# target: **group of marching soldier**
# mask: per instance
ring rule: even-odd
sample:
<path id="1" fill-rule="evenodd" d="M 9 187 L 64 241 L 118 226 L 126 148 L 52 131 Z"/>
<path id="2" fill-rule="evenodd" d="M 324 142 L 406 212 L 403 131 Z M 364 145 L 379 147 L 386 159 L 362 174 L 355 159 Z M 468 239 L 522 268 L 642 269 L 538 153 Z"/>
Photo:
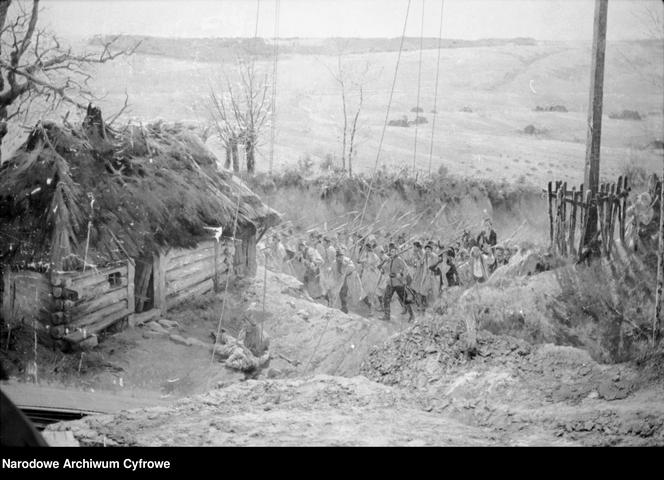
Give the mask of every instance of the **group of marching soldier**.
<path id="1" fill-rule="evenodd" d="M 366 303 L 372 315 L 374 310 L 383 312 L 385 320 L 390 320 L 390 306 L 395 292 L 403 309 L 402 314 L 409 314 L 409 322 L 414 318 L 413 305 L 419 311 L 423 311 L 437 300 L 445 288 L 485 281 L 497 266 L 507 262 L 509 252 L 497 245 L 497 237 L 490 220 L 486 219 L 481 232 L 475 237 L 466 231 L 459 242 L 446 246 L 432 240 L 407 241 L 404 234 L 394 238 L 383 236 L 380 231 L 364 236 L 357 233 L 322 233 L 312 230 L 306 238 L 298 238 L 292 230 L 271 235 L 262 247 L 267 268 L 274 271 L 288 273 L 302 281 L 312 298 L 326 300 L 329 306 L 348 312 L 348 304 Z M 458 266 L 462 264 L 465 275 L 461 275 Z"/>

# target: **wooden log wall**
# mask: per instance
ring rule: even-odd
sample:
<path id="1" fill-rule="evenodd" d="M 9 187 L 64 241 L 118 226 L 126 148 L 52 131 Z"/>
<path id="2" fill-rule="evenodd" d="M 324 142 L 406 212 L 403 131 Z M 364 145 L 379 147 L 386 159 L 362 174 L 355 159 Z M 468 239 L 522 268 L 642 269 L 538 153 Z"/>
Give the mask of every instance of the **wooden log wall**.
<path id="1" fill-rule="evenodd" d="M 32 325 L 33 319 L 38 321 L 37 329 L 49 329 L 51 325 L 51 313 L 53 302 L 50 282 L 48 276 L 41 273 L 29 271 L 12 271 L 9 266 L 5 266 L 3 276 L 4 286 L 3 290 L 2 313 L 4 320 L 13 323 L 23 322 L 27 325 Z"/>
<path id="2" fill-rule="evenodd" d="M 53 305 L 51 316 L 51 334 L 55 339 L 63 338 L 72 343 L 77 343 L 91 335 L 99 332 L 121 319 L 134 313 L 134 263 L 130 260 L 114 266 L 83 272 L 57 272 L 51 274 Z"/>
<path id="3" fill-rule="evenodd" d="M 226 275 L 234 273 L 233 262 L 235 250 L 231 240 L 222 239 L 217 246 L 216 241 L 201 242 L 196 249 L 175 249 L 155 260 L 155 297 L 160 296 L 161 300 L 155 300 L 155 305 L 165 310 L 193 296 L 205 293 L 214 289 L 219 290 L 225 283 Z"/>
<path id="4" fill-rule="evenodd" d="M 621 176 L 617 183 L 611 184 L 602 183 L 596 195 L 584 190 L 583 185 L 569 189 L 566 183 L 561 181 L 549 182 L 545 193 L 548 199 L 548 211 L 550 231 L 550 247 L 557 254 L 563 256 L 578 256 L 582 250 L 587 226 L 588 212 L 591 206 L 597 206 L 598 213 L 597 228 L 601 242 L 601 250 L 603 255 L 610 256 L 615 245 L 616 237 L 624 243 L 625 229 L 625 215 L 630 188 L 627 179 Z"/>

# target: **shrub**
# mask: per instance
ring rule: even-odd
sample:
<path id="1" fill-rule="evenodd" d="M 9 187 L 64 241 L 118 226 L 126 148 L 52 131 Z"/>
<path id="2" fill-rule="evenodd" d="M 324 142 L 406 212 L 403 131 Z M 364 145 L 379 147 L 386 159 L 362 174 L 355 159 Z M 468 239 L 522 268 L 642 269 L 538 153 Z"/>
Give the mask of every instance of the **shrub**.
<path id="1" fill-rule="evenodd" d="M 628 110 L 624 110 L 621 112 L 616 112 L 609 114 L 609 118 L 613 119 L 630 120 L 634 120 L 638 121 L 642 120 L 642 116 L 640 115 L 638 111 Z"/>
<path id="2" fill-rule="evenodd" d="M 320 163 L 320 169 L 324 171 L 336 171 L 341 168 L 337 165 L 337 160 L 333 154 L 328 153 Z"/>

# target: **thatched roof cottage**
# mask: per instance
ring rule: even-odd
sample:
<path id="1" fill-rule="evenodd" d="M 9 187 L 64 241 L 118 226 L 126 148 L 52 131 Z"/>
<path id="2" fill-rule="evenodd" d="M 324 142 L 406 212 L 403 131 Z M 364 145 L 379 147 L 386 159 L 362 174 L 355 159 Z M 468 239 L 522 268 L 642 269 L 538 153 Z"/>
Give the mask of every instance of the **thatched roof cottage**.
<path id="1" fill-rule="evenodd" d="M 279 215 L 267 206 L 238 178 L 218 167 L 216 158 L 192 132 L 181 126 L 168 126 L 161 123 L 113 130 L 103 124 L 99 111 L 92 108 L 81 129 L 41 122 L 16 153 L 0 167 L 0 261 L 3 279 L 2 313 L 6 321 L 34 322 L 44 337 L 78 342 L 122 319 L 139 315 L 157 315 L 186 298 L 212 290 L 228 275 L 252 275 L 256 268 L 256 242 L 270 227 L 279 223 Z M 217 242 L 214 231 L 220 227 L 222 234 Z"/>

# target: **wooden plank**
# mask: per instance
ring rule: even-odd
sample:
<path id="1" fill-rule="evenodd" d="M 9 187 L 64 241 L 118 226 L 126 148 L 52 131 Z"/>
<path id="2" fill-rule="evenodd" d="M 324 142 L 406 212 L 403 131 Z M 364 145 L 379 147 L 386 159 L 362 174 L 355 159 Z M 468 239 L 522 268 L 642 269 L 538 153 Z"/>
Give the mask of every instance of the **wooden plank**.
<path id="1" fill-rule="evenodd" d="M 584 224 L 585 220 L 585 208 L 581 207 L 583 208 L 580 208 L 579 217 L 579 227 Z M 579 190 L 580 196 L 579 194 L 580 201 L 582 205 L 585 205 L 584 200 L 585 199 L 584 192 L 584 186 L 582 183 L 579 188 Z"/>
<path id="2" fill-rule="evenodd" d="M 55 286 L 66 286 L 67 281 L 81 285 L 88 285 L 96 282 L 95 278 L 103 275 L 107 276 L 112 273 L 119 272 L 122 277 L 126 276 L 127 268 L 127 261 L 122 261 L 124 262 L 114 265 L 85 271 L 55 272 L 51 272 L 51 283 Z"/>
<path id="3" fill-rule="evenodd" d="M 600 194 L 598 197 L 598 223 L 599 221 L 598 229 L 600 233 L 601 237 L 601 250 L 602 254 L 605 254 L 606 247 L 605 228 L 605 209 L 606 203 L 605 196 L 605 192 L 606 184 L 602 183 L 599 190 Z"/>
<path id="4" fill-rule="evenodd" d="M 147 290 L 149 285 L 149 281 L 152 273 L 152 262 L 151 260 L 148 266 L 147 262 L 138 259 L 136 262 L 137 267 L 134 273 L 135 298 L 136 302 L 135 312 L 139 313 L 143 311 L 143 306 L 149 296 Z"/>
<path id="5" fill-rule="evenodd" d="M 132 314 L 131 310 L 125 309 L 108 315 L 108 316 L 97 320 L 93 323 L 89 324 L 66 335 L 64 338 L 71 343 L 77 343 L 94 334 L 97 334 L 104 329 L 123 318 Z"/>
<path id="6" fill-rule="evenodd" d="M 29 272 L 12 272 L 10 269 L 5 276 L 10 285 L 5 285 L 6 305 L 3 299 L 3 311 L 6 310 L 6 318 L 10 321 L 16 321 L 22 318 L 33 320 L 33 318 L 44 324 L 49 325 L 51 321 L 50 314 L 53 308 L 53 300 L 50 294 L 50 289 L 48 277 L 42 274 L 32 275 L 25 275 Z"/>
<path id="7" fill-rule="evenodd" d="M 626 216 L 627 200 L 627 196 L 624 196 L 621 200 L 621 204 L 620 233 L 621 242 L 624 246 L 625 242 L 625 236 Z M 623 183 L 623 193 L 629 193 L 628 178 L 624 176 Z"/>
<path id="8" fill-rule="evenodd" d="M 79 303 L 95 299 L 110 292 L 121 288 L 126 289 L 128 284 L 128 277 L 121 277 L 119 283 L 117 286 L 111 286 L 108 279 L 104 278 L 97 284 L 84 287 L 74 291 L 76 292 L 76 302 Z"/>
<path id="9" fill-rule="evenodd" d="M 196 253 L 207 254 L 211 256 L 214 252 L 214 244 L 211 242 L 199 243 L 195 248 L 187 249 L 175 249 L 170 251 L 168 255 L 169 259 L 169 263 L 175 263 L 183 257 L 188 257 L 188 256 Z"/>
<path id="10" fill-rule="evenodd" d="M 565 199 L 567 195 L 567 184 L 565 181 L 562 186 L 561 216 L 561 225 L 560 240 L 561 252 L 563 256 L 567 256 L 567 225 L 568 227 L 567 218 L 567 207 Z"/>
<path id="11" fill-rule="evenodd" d="M 575 187 L 572 187 L 572 193 L 574 202 L 573 202 L 571 210 L 569 230 L 568 247 L 569 255 L 572 256 L 576 255 L 575 240 L 576 219 L 577 215 L 577 204 L 576 202 L 578 194 Z"/>
<path id="12" fill-rule="evenodd" d="M 554 240 L 555 242 L 555 250 L 557 254 L 562 255 L 563 253 L 561 242 L 562 218 L 562 204 L 564 203 L 562 200 L 562 195 L 563 191 L 561 187 L 557 189 L 556 207 L 555 230 Z"/>
<path id="13" fill-rule="evenodd" d="M 69 310 L 75 319 L 77 319 L 92 314 L 97 311 L 119 302 L 129 300 L 127 287 L 120 287 L 108 292 L 101 296 L 93 300 L 80 303 L 78 303 Z"/>
<path id="14" fill-rule="evenodd" d="M 169 309 L 187 299 L 197 295 L 201 295 L 213 289 L 214 285 L 213 284 L 212 279 L 208 279 L 203 282 L 188 289 L 180 292 L 172 296 L 167 297 L 166 301 Z"/>
<path id="15" fill-rule="evenodd" d="M 133 313 L 133 309 L 128 308 L 126 299 L 113 303 L 84 316 L 76 318 L 68 325 L 69 329 L 81 328 L 99 321 L 120 311 L 131 313 Z"/>
<path id="16" fill-rule="evenodd" d="M 129 326 L 132 327 L 138 326 L 150 321 L 155 320 L 161 317 L 161 309 L 157 309 L 153 308 L 148 310 L 144 312 L 136 313 L 132 314 L 129 319 Z"/>
<path id="17" fill-rule="evenodd" d="M 212 250 L 198 251 L 193 252 L 188 255 L 182 256 L 175 260 L 169 259 L 167 270 L 166 269 L 167 274 L 187 266 L 193 263 L 204 261 L 208 261 L 212 262 L 214 258 L 214 249 L 210 249 Z"/>
<path id="18" fill-rule="evenodd" d="M 244 240 L 246 246 L 247 254 L 247 271 L 248 275 L 252 277 L 256 275 L 257 269 L 256 246 L 256 234 L 254 233 Z"/>
<path id="19" fill-rule="evenodd" d="M 84 278 L 72 278 L 70 289 L 77 290 L 86 289 L 84 288 L 93 287 L 104 282 L 108 282 L 108 281 L 112 274 L 115 278 L 119 278 L 120 280 L 129 278 L 127 274 L 128 270 L 126 264 L 125 266 L 114 270 L 87 276 Z"/>
<path id="20" fill-rule="evenodd" d="M 581 234 L 580 238 L 578 251 L 579 255 L 583 252 L 583 248 L 585 241 L 589 219 L 588 213 L 591 206 L 592 196 L 591 192 L 586 190 L 585 192 L 584 205 L 585 203 L 584 210 L 585 212 L 583 218 L 584 218 L 583 222 L 581 226 Z"/>
<path id="21" fill-rule="evenodd" d="M 127 308 L 133 313 L 135 310 L 135 282 L 134 284 L 135 276 L 135 264 L 133 260 L 129 258 L 127 266 L 127 281 L 128 281 L 126 290 L 127 294 Z"/>
<path id="22" fill-rule="evenodd" d="M 169 282 L 167 282 L 166 287 L 167 297 L 189 288 L 202 282 L 209 279 L 212 280 L 213 278 L 213 273 L 199 271 L 191 275 Z"/>
<path id="23" fill-rule="evenodd" d="M 166 282 L 168 283 L 183 277 L 189 276 L 198 272 L 206 272 L 212 278 L 214 274 L 214 256 L 210 256 L 205 259 L 188 264 L 176 270 L 170 270 L 166 272 Z"/>
<path id="24" fill-rule="evenodd" d="M 612 249 L 614 241 L 614 221 L 616 210 L 617 197 L 616 196 L 616 185 L 611 183 L 610 190 L 610 194 L 611 198 L 609 202 L 609 212 L 607 226 L 607 238 L 608 240 L 607 251 L 610 256 Z"/>
<path id="25" fill-rule="evenodd" d="M 166 305 L 165 299 L 166 297 L 166 269 L 168 260 L 166 256 L 160 253 L 153 256 L 153 276 L 154 298 L 154 308 L 165 309 Z"/>
<path id="26" fill-rule="evenodd" d="M 220 248 L 219 242 L 215 242 L 214 249 L 214 271 L 213 284 L 215 293 L 220 291 L 219 274 L 219 266 L 220 260 L 219 256 Z"/>

